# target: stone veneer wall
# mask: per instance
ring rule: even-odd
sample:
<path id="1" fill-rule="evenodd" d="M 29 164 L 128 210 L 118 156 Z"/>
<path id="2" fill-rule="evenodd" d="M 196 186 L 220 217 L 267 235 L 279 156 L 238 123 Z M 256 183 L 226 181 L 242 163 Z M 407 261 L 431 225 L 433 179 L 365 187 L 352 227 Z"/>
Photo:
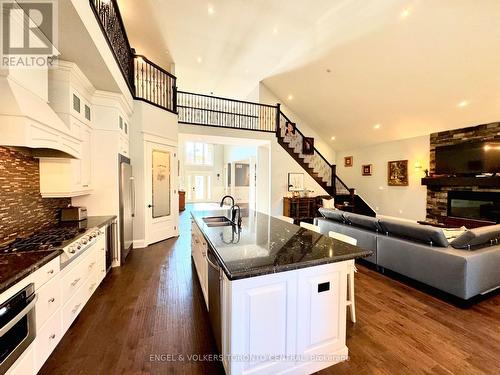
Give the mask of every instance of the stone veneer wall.
<path id="1" fill-rule="evenodd" d="M 496 140 L 500 141 L 500 122 L 486 124 L 470 127 L 435 133 L 430 135 L 430 166 L 429 170 L 431 174 L 435 172 L 435 152 L 436 146 L 450 145 L 473 140 Z M 427 187 L 427 220 L 437 222 L 442 221 L 447 215 L 447 209 L 448 191 L 452 190 L 459 191 L 487 191 L 500 192 L 500 187 L 496 189 L 489 188 L 485 189 L 477 186 L 456 186 L 452 187 Z"/>
<path id="2" fill-rule="evenodd" d="M 39 161 L 32 157 L 27 151 L 13 148 L 0 147 L 0 245 L 10 242 L 17 237 L 27 236 L 46 226 L 58 223 L 60 208 L 65 207 L 71 203 L 70 198 L 42 198 L 40 194 L 39 181 Z"/>

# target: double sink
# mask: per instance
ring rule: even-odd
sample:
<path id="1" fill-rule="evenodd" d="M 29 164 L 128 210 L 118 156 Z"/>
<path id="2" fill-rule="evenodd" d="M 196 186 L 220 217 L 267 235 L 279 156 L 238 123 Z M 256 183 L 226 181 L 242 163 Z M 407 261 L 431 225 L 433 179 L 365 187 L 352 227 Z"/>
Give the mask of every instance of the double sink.
<path id="1" fill-rule="evenodd" d="M 235 224 L 225 216 L 214 216 L 212 217 L 206 217 L 202 218 L 203 222 L 209 227 L 213 227 L 230 226 Z"/>

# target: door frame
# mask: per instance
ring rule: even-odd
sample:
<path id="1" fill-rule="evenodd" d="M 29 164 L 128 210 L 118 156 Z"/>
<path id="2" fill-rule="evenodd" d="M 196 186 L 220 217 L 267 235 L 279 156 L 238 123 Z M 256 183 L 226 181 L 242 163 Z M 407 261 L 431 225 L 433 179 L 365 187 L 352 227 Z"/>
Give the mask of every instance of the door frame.
<path id="1" fill-rule="evenodd" d="M 174 142 L 160 140 L 155 138 L 154 140 L 148 139 L 144 139 L 144 191 L 145 215 L 144 219 L 145 225 L 145 238 L 146 246 L 179 235 L 179 228 L 178 191 L 178 145 Z M 171 214 L 162 221 L 166 224 L 170 225 L 172 229 L 168 233 L 167 237 L 160 240 L 153 238 L 153 225 L 152 208 L 148 206 L 152 203 L 152 175 L 150 167 L 152 162 L 152 150 L 155 146 L 159 148 L 164 148 L 171 152 L 172 156 L 171 161 L 171 183 L 170 187 L 171 199 Z"/>

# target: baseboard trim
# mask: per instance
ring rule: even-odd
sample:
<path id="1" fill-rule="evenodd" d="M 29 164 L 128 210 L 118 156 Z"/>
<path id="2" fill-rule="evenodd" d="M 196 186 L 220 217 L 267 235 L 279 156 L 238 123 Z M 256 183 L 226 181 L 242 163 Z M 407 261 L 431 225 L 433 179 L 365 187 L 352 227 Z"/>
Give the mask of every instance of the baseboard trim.
<path id="1" fill-rule="evenodd" d="M 134 240 L 133 243 L 133 247 L 136 248 L 143 248 L 147 247 L 146 243 L 144 239 L 140 239 L 142 240 Z"/>

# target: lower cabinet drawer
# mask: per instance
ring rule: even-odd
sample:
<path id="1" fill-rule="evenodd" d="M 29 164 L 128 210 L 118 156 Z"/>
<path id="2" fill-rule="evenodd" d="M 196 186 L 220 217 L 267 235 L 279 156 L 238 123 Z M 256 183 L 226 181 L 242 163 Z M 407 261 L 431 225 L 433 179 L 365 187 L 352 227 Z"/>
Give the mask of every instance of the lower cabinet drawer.
<path id="1" fill-rule="evenodd" d="M 66 303 L 74 294 L 85 282 L 91 269 L 96 266 L 95 248 L 90 248 L 82 257 L 84 258 L 76 260 L 78 263 L 76 264 L 69 270 L 65 274 L 62 278 L 61 285 L 62 283 L 62 293 L 63 303 Z"/>
<path id="2" fill-rule="evenodd" d="M 39 330 L 53 313 L 60 308 L 62 304 L 61 291 L 61 283 L 60 276 L 58 273 L 56 276 L 37 291 L 38 297 L 36 305 L 36 324 L 37 330 Z"/>
<path id="3" fill-rule="evenodd" d="M 33 281 L 35 285 L 35 289 L 38 289 L 51 279 L 57 274 L 59 273 L 60 269 L 60 258 L 59 256 L 43 266 L 33 274 Z"/>
<path id="4" fill-rule="evenodd" d="M 35 374 L 39 370 L 55 348 L 63 336 L 63 330 L 61 324 L 61 311 L 59 308 L 41 328 L 37 333 L 37 336 L 35 340 Z"/>
<path id="5" fill-rule="evenodd" d="M 35 369 L 34 360 L 34 344 L 31 344 L 22 355 L 6 373 L 6 375 L 27 375 L 36 373 Z"/>
<path id="6" fill-rule="evenodd" d="M 66 331 L 71 325 L 82 309 L 86 301 L 87 294 L 86 293 L 86 287 L 85 289 L 86 283 L 78 289 L 78 290 L 71 298 L 63 307 L 62 312 L 62 316 L 63 330 Z"/>

